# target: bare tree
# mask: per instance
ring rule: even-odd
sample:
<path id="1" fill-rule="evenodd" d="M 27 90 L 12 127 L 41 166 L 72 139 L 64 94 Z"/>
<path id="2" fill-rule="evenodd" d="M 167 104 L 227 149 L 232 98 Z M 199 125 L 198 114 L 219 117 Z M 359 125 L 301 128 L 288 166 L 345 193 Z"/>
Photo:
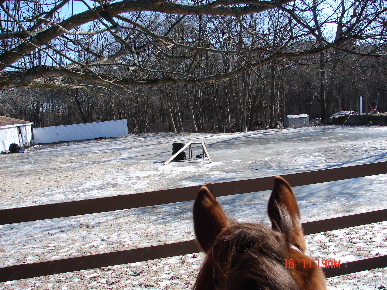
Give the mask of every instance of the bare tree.
<path id="1" fill-rule="evenodd" d="M 349 42 L 370 42 L 377 46 L 381 45 L 385 36 L 385 1 L 342 1 L 343 11 L 332 4 L 338 1 L 308 1 L 274 0 L 270 1 L 234 0 L 223 1 L 213 0 L 182 0 L 178 1 L 158 0 L 91 1 L 83 0 L 77 2 L 83 3 L 85 11 L 65 16 L 73 1 L 68 0 L 44 1 L 0 1 L 1 14 L 0 29 L 0 88 L 29 87 L 65 87 L 72 88 L 90 85 L 90 82 L 121 87 L 187 84 L 195 84 L 226 79 L 281 58 L 291 58 L 318 53 L 330 48 L 352 52 L 351 47 L 345 44 Z M 292 27 L 280 42 L 270 41 L 274 37 L 269 27 L 273 19 L 270 10 L 278 12 Z M 215 59 L 219 56 L 228 61 L 227 68 L 220 68 L 216 71 L 206 71 L 203 66 L 208 56 Z M 342 33 L 333 38 L 326 33 L 322 35 L 319 31 L 335 24 L 341 26 Z M 316 25 L 311 25 L 314 11 L 324 6 L 330 5 L 328 12 L 319 12 Z M 300 49 L 299 42 L 313 41 L 317 44 Z M 376 49 L 365 53 L 379 53 Z M 236 29 L 230 29 L 230 24 L 234 24 Z M 244 60 L 235 63 L 235 59 Z"/>
<path id="2" fill-rule="evenodd" d="M 335 100 L 340 99 L 338 83 L 338 65 L 342 58 L 344 53 L 350 52 L 362 55 L 371 55 L 376 56 L 380 55 L 378 50 L 385 45 L 386 20 L 385 7 L 382 2 L 374 1 L 334 1 L 326 3 L 328 1 L 314 0 L 310 8 L 313 16 L 313 28 L 315 31 L 317 41 L 320 46 L 328 42 L 329 37 L 333 40 L 332 53 L 327 54 L 327 51 L 321 51 L 319 60 L 320 70 L 319 74 L 320 86 L 320 99 L 321 115 L 323 123 L 328 123 L 335 106 Z M 329 35 L 324 34 L 324 26 L 331 26 Z M 327 70 L 328 56 L 331 64 L 329 73 Z M 364 50 L 367 45 L 369 49 Z M 340 106 L 336 106 L 338 110 Z M 327 13 L 327 10 L 332 12 Z"/>

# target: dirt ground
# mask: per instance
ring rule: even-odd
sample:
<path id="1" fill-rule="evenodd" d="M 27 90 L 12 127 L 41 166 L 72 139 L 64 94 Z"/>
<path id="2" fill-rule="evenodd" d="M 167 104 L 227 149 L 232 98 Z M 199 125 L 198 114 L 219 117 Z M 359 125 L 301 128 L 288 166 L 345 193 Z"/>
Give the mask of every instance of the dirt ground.
<path id="1" fill-rule="evenodd" d="M 230 136 L 154 134 L 104 140 L 98 140 L 37 146 L 30 149 L 24 154 L 11 154 L 0 156 L 0 183 L 1 209 L 125 194 L 201 184 L 206 181 L 249 178 L 254 175 L 270 176 L 277 171 L 272 164 L 278 164 L 278 169 L 285 164 L 274 153 L 272 159 L 258 157 L 251 161 L 251 149 L 250 138 L 262 138 L 251 134 Z M 31 263 L 149 246 L 193 239 L 192 216 L 192 202 L 166 205 L 81 216 L 0 226 L 0 263 L 2 267 L 24 263 Z M 181 256 L 136 263 L 0 283 L 0 289 L 191 289 L 204 255 L 197 253 Z M 386 176 L 361 179 L 353 181 L 332 183 L 328 189 L 325 185 L 295 189 L 300 195 L 300 205 L 306 221 L 330 217 L 321 213 L 330 209 L 336 216 L 355 213 L 359 208 L 359 203 L 368 205 L 359 211 L 366 211 L 385 208 L 387 198 L 373 199 L 386 180 Z M 307 236 L 309 251 L 315 259 L 342 259 L 349 261 L 387 254 L 387 222 Z M 314 155 L 306 149 L 298 148 L 297 157 L 287 159 L 286 168 L 298 166 L 299 171 L 305 170 L 299 164 L 310 164 L 323 167 L 330 162 L 363 156 L 365 152 L 372 151 L 367 158 L 374 158 L 375 150 L 357 142 L 340 147 L 336 151 L 331 147 L 319 150 L 319 155 Z M 164 166 L 163 162 L 170 157 L 171 144 L 176 140 L 204 139 L 209 143 L 209 151 L 215 161 L 211 164 L 205 160 L 197 160 L 180 164 Z M 329 289 L 387 289 L 387 269 L 377 269 L 328 279 Z M 221 200 L 227 213 L 247 222 L 265 210 L 269 192 Z M 225 161 L 224 141 L 241 137 L 246 153 L 239 156 L 240 148 L 229 152 L 230 159 Z M 318 195 L 314 201 L 310 198 L 310 192 L 338 190 L 344 195 L 335 197 Z M 375 148 L 387 147 L 387 142 L 380 139 L 371 142 Z M 386 156 L 378 152 L 381 161 Z M 325 207 L 321 202 L 329 202 Z M 288 150 L 282 147 L 277 150 Z M 355 192 L 361 187 L 362 191 Z"/>

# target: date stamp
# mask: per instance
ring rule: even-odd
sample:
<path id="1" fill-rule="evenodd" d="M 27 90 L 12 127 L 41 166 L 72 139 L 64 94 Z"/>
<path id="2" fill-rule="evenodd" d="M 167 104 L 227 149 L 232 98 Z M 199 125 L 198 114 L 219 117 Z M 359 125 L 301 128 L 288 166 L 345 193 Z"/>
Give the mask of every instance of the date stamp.
<path id="1" fill-rule="evenodd" d="M 284 259 L 286 268 L 294 268 L 298 267 L 309 268 L 341 268 L 341 262 L 340 260 L 324 259 L 302 259 L 296 263 L 294 259 Z"/>

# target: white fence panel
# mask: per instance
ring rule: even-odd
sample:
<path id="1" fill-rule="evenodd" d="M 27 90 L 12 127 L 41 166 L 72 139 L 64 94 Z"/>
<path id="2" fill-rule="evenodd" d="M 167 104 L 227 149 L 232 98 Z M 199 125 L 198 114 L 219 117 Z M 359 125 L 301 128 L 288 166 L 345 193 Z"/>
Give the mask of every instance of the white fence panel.
<path id="1" fill-rule="evenodd" d="M 125 136 L 129 134 L 128 130 L 127 121 L 126 119 L 122 120 L 117 120 L 102 122 L 98 122 L 82 124 L 66 125 L 50 127 L 38 128 L 33 129 L 34 136 L 34 140 L 36 144 L 43 143 L 51 143 L 65 141 L 70 141 L 85 140 L 99 138 L 107 138 Z"/>
<path id="2" fill-rule="evenodd" d="M 33 134 L 35 143 L 50 143 L 59 142 L 58 133 L 57 127 L 46 127 L 42 128 L 33 128 Z"/>

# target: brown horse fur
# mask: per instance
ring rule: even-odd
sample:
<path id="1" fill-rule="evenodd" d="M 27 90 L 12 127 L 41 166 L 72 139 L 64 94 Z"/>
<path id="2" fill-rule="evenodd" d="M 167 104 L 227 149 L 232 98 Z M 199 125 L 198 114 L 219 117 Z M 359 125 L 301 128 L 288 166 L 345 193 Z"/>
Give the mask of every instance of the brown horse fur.
<path id="1" fill-rule="evenodd" d="M 314 267 L 309 266 L 310 258 L 305 255 L 306 244 L 301 223 L 301 217 L 296 198 L 288 182 L 280 177 L 275 177 L 274 186 L 268 205 L 268 214 L 272 224 L 272 230 L 260 224 L 231 224 L 221 206 L 216 199 L 205 186 L 201 188 L 194 203 L 193 214 L 195 233 L 199 244 L 207 255 L 194 287 L 197 290 L 211 290 L 215 289 L 234 290 L 272 289 L 285 290 L 322 290 L 327 289 L 325 276 L 322 270 L 314 263 Z M 286 266 L 285 259 L 294 259 L 294 268 Z M 307 261 L 305 266 L 303 259 Z"/>

